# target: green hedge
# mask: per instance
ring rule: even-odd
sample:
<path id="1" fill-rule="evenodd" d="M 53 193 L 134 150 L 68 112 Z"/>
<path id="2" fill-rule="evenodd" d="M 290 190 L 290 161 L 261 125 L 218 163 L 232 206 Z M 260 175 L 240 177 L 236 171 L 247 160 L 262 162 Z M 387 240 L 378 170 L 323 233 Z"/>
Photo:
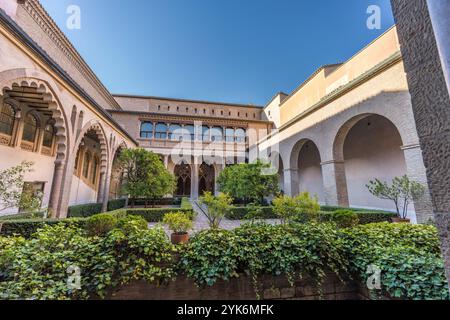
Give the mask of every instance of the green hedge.
<path id="1" fill-rule="evenodd" d="M 14 220 L 10 220 L 0 221 L 1 226 L 2 225 L 0 233 L 3 236 L 11 236 L 15 234 L 20 235 L 26 238 L 30 238 L 37 230 L 42 228 L 47 225 L 57 225 L 55 224 L 73 225 L 79 227 L 84 228 L 87 219 L 81 218 L 71 218 L 69 219 L 32 219 Z"/>
<path id="2" fill-rule="evenodd" d="M 192 209 L 170 208 L 136 208 L 134 209 L 126 209 L 126 214 L 129 215 L 142 216 L 146 221 L 151 222 L 162 222 L 164 215 L 168 213 L 181 212 L 187 215 L 191 219 L 193 220 L 194 214 Z"/>
<path id="3" fill-rule="evenodd" d="M 171 198 L 151 199 L 129 199 L 129 205 L 142 206 L 149 205 L 164 206 L 162 205 L 169 206 L 171 205 L 178 206 L 181 204 L 182 198 L 174 197 L 176 198 Z"/>
<path id="4" fill-rule="evenodd" d="M 226 214 L 226 218 L 230 219 L 231 220 L 245 220 L 248 216 L 250 213 L 250 208 L 248 207 L 234 207 Z M 273 211 L 273 207 L 266 206 L 268 207 L 260 207 L 261 213 L 262 214 L 255 218 L 264 219 L 276 219 L 277 217 Z"/>
<path id="5" fill-rule="evenodd" d="M 372 211 L 361 209 L 349 209 L 355 212 L 358 216 L 360 224 L 364 224 L 382 222 L 390 222 L 392 217 L 396 217 L 395 213 L 380 211 Z M 233 207 L 230 211 L 225 217 L 231 220 L 245 220 L 248 216 L 251 209 L 248 207 Z M 324 207 L 321 207 L 321 211 L 319 213 L 321 221 L 329 221 L 332 219 L 332 215 L 335 211 L 344 210 L 340 207 L 333 207 L 328 206 Z M 273 211 L 273 207 L 261 207 L 261 214 L 256 218 L 263 219 L 276 219 L 277 217 Z M 335 209 L 337 210 L 330 210 Z"/>
<path id="6" fill-rule="evenodd" d="M 42 218 L 44 217 L 44 213 L 43 212 L 39 212 L 39 213 L 32 214 L 28 213 L 23 213 L 5 216 L 0 216 L 0 221 L 11 220 L 19 220 L 37 218 Z"/>
<path id="7" fill-rule="evenodd" d="M 101 213 L 102 209 L 102 203 L 92 203 L 90 204 L 84 204 L 80 205 L 70 206 L 68 210 L 68 218 L 74 218 L 89 217 Z M 122 208 L 124 208 L 126 203 L 126 199 L 116 199 L 108 201 L 108 208 L 107 206 L 108 211 L 113 211 Z"/>
<path id="8" fill-rule="evenodd" d="M 368 209 L 358 208 L 349 208 L 337 206 L 328 206 L 324 205 L 326 206 L 321 206 L 321 211 L 332 212 L 340 210 L 348 210 L 358 212 L 368 212 L 387 213 L 393 213 L 389 211 L 379 210 Z"/>

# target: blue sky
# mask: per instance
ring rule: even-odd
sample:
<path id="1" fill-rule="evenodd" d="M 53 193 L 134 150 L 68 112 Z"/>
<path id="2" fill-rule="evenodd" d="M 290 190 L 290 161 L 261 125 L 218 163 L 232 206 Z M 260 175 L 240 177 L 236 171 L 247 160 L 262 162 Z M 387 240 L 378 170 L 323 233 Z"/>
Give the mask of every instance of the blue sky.
<path id="1" fill-rule="evenodd" d="M 265 105 L 276 92 L 283 91 L 289 93 L 321 65 L 345 61 L 394 24 L 389 0 L 156 0 L 40 0 L 46 9 L 108 89 L 113 93 L 148 95 Z M 81 8 L 81 30 L 70 30 L 66 28 L 67 7 L 74 4 Z M 380 30 L 369 30 L 366 26 L 368 5 L 380 5 L 382 26 Z"/>

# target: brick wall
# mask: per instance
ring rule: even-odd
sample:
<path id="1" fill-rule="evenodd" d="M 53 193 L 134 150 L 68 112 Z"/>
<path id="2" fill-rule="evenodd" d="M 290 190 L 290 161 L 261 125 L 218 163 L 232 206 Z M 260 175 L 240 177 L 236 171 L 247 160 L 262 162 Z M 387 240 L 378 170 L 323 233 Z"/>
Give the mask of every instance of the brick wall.
<path id="1" fill-rule="evenodd" d="M 148 283 L 144 281 L 137 281 L 121 287 L 111 292 L 107 295 L 107 299 L 116 300 L 257 300 L 252 278 L 246 275 L 240 275 L 240 278 L 234 278 L 229 281 L 220 280 L 213 286 L 202 289 L 197 287 L 193 281 L 183 276 L 178 277 L 174 282 L 159 287 Z M 322 286 L 322 297 L 311 279 L 307 278 L 300 280 L 296 280 L 293 287 L 285 277 L 280 277 L 264 276 L 259 278 L 258 282 L 260 297 L 265 300 L 317 300 L 321 299 L 330 300 L 363 300 L 368 299 L 369 293 L 358 283 L 349 280 L 345 283 L 341 282 L 336 275 L 328 273 Z"/>

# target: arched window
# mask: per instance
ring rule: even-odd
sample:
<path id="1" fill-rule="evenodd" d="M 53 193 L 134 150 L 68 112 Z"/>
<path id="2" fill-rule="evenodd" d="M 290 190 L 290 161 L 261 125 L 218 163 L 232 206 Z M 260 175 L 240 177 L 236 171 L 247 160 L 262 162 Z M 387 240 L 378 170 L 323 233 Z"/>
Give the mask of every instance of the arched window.
<path id="1" fill-rule="evenodd" d="M 97 156 L 94 156 L 93 166 L 92 170 L 91 179 L 92 184 L 96 184 L 98 170 L 99 164 L 99 160 Z"/>
<path id="2" fill-rule="evenodd" d="M 155 133 L 154 135 L 155 139 L 167 139 L 167 125 L 164 123 L 158 123 L 155 128 Z"/>
<path id="3" fill-rule="evenodd" d="M 240 128 L 237 128 L 235 134 L 236 138 L 236 142 L 240 143 L 245 142 L 246 138 L 246 133 L 244 129 Z"/>
<path id="4" fill-rule="evenodd" d="M 180 125 L 176 124 L 171 124 L 169 127 L 169 139 L 174 141 L 178 141 L 182 140 L 183 137 L 182 128 Z"/>
<path id="5" fill-rule="evenodd" d="M 75 174 L 77 175 L 79 174 L 78 167 L 79 169 L 80 156 L 81 152 L 81 148 L 79 148 L 76 155 L 74 167 Z"/>
<path id="6" fill-rule="evenodd" d="M 140 137 L 143 139 L 149 139 L 153 138 L 153 124 L 150 122 L 145 122 L 141 124 Z"/>
<path id="7" fill-rule="evenodd" d="M 89 152 L 87 152 L 84 154 L 83 165 L 83 172 L 82 170 L 83 178 L 84 176 L 87 180 L 89 177 L 89 169 L 91 161 L 91 156 Z"/>
<path id="8" fill-rule="evenodd" d="M 31 114 L 28 114 L 25 119 L 24 124 L 22 139 L 25 141 L 34 143 L 33 142 L 35 141 L 37 130 L 37 120 L 35 116 Z"/>
<path id="9" fill-rule="evenodd" d="M 52 123 L 48 123 L 45 128 L 44 131 L 43 139 L 43 143 L 42 145 L 47 148 L 52 148 L 55 134 L 55 129 L 53 124 Z"/>
<path id="10" fill-rule="evenodd" d="M 220 127 L 213 127 L 211 130 L 211 140 L 214 141 L 218 142 L 223 141 L 223 129 Z"/>
<path id="11" fill-rule="evenodd" d="M 15 112 L 11 105 L 5 103 L 2 106 L 0 114 L 0 133 L 6 134 L 11 136 L 12 134 L 15 118 Z"/>
<path id="12" fill-rule="evenodd" d="M 235 133 L 233 128 L 226 128 L 226 133 L 225 131 L 226 138 L 226 142 L 234 142 L 235 140 Z"/>

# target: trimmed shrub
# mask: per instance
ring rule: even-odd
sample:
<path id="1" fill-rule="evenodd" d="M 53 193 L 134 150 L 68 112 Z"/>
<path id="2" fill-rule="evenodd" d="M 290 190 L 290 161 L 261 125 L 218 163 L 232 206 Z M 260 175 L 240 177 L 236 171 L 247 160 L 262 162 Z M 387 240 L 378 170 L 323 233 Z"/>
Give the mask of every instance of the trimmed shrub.
<path id="1" fill-rule="evenodd" d="M 164 215 L 163 222 L 165 224 L 168 226 L 170 230 L 177 234 L 184 234 L 191 230 L 193 226 L 193 222 L 184 214 L 180 212 L 176 212 L 172 213 L 168 213 Z"/>
<path id="2" fill-rule="evenodd" d="M 353 227 L 359 224 L 359 218 L 357 213 L 353 211 L 349 210 L 337 210 L 331 214 L 331 221 L 335 222 L 340 228 L 346 228 Z"/>
<path id="3" fill-rule="evenodd" d="M 48 226 L 60 224 L 65 225 L 76 226 L 74 227 L 84 228 L 86 223 L 86 219 L 80 218 L 71 218 L 69 219 L 32 219 L 16 220 L 0 221 L 1 226 L 2 225 L 1 229 L 0 234 L 4 236 L 8 236 L 19 235 L 25 238 L 29 238 L 40 229 L 41 229 L 48 225 Z"/>
<path id="4" fill-rule="evenodd" d="M 348 210 L 358 212 L 370 212 L 387 213 L 391 213 L 396 214 L 393 212 L 381 210 L 368 209 L 358 208 L 349 208 L 337 206 L 331 206 L 323 205 L 325 206 L 321 206 L 321 211 L 330 212 L 336 211 L 339 210 Z"/>
<path id="5" fill-rule="evenodd" d="M 118 220 L 117 216 L 106 213 L 98 214 L 91 217 L 87 219 L 85 228 L 89 236 L 103 236 L 105 235 L 117 226 Z"/>
<path id="6" fill-rule="evenodd" d="M 226 214 L 226 218 L 232 220 L 244 220 L 248 218 L 250 216 L 252 208 L 250 207 L 234 207 L 230 209 L 230 211 Z M 273 207 L 269 206 L 265 207 L 259 207 L 258 209 L 258 213 L 260 213 L 256 216 L 251 217 L 253 218 L 258 219 L 276 219 L 277 217 L 273 211 Z"/>
<path id="7" fill-rule="evenodd" d="M 84 204 L 80 205 L 70 206 L 68 210 L 68 216 L 69 218 L 76 217 L 80 218 L 81 217 L 88 217 L 101 213 L 102 209 L 102 204 L 100 203 L 92 203 L 90 204 Z"/>
<path id="8" fill-rule="evenodd" d="M 36 213 L 32 213 L 34 214 L 28 213 L 23 213 L 5 216 L 0 216 L 0 221 L 13 220 L 19 220 L 30 219 L 43 218 L 44 216 L 44 212 L 40 212 Z"/>
<path id="9" fill-rule="evenodd" d="M 124 208 L 126 204 L 126 199 L 116 199 L 114 200 L 110 200 L 108 203 L 107 211 L 112 211 Z"/>

